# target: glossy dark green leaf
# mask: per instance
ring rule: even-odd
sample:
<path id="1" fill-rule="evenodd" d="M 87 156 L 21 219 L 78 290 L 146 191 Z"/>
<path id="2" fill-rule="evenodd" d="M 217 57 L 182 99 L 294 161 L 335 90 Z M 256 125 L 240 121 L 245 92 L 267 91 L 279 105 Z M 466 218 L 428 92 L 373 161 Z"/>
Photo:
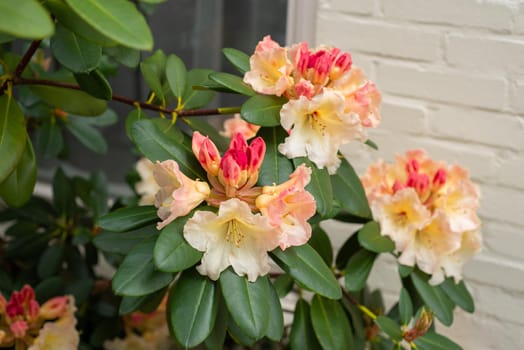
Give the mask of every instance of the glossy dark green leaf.
<path id="1" fill-rule="evenodd" d="M 278 248 L 272 252 L 272 256 L 282 269 L 287 272 L 301 285 L 312 291 L 331 299 L 339 299 L 342 295 L 341 289 L 333 273 L 320 256 L 310 245 L 306 244 L 305 245 L 287 248 L 284 252 Z"/>
<path id="2" fill-rule="evenodd" d="M 224 345 L 225 338 L 228 325 L 228 314 L 227 309 L 222 298 L 218 297 L 216 300 L 217 308 L 217 313 L 215 323 L 213 329 L 208 337 L 204 343 L 206 350 L 222 350 Z M 216 292 L 218 296 L 220 293 L 220 289 L 218 288 Z"/>
<path id="3" fill-rule="evenodd" d="M 15 40 L 16 38 L 16 37 L 6 33 L 0 32 L 0 44 L 2 44 L 10 42 Z M 3 75 L 3 71 L 2 68 L 0 68 L 0 71 Z"/>
<path id="4" fill-rule="evenodd" d="M 57 24 L 55 34 L 51 39 L 51 49 L 54 56 L 60 64 L 72 71 L 78 73 L 85 73 L 90 71 L 97 67 L 101 58 L 102 50 L 100 46 L 81 37 L 60 24 Z"/>
<path id="5" fill-rule="evenodd" d="M 254 96 L 255 92 L 251 88 L 251 87 L 243 82 L 241 77 L 232 74 L 220 72 L 214 72 L 209 75 L 209 79 L 218 84 L 237 93 L 244 95 L 250 96 Z"/>
<path id="6" fill-rule="evenodd" d="M 197 263 L 202 257 L 202 252 L 200 252 L 195 249 L 186 242 L 183 236 L 183 228 L 189 216 L 178 218 L 164 228 L 162 230 L 155 246 L 154 253 L 154 259 L 155 265 L 159 270 L 169 272 L 176 272 L 181 271 Z"/>
<path id="7" fill-rule="evenodd" d="M 205 82 L 210 81 L 208 77 L 212 70 L 204 69 L 191 69 L 187 74 L 187 80 L 185 92 L 182 98 L 182 109 L 187 110 L 199 108 L 206 106 L 214 99 L 215 93 L 211 91 L 205 91 L 201 90 L 193 89 L 193 86 L 198 86 Z M 194 118 L 190 119 L 193 120 Z"/>
<path id="8" fill-rule="evenodd" d="M 71 181 L 65 174 L 61 168 L 58 168 L 55 173 L 53 179 L 52 186 L 53 184 L 53 202 L 55 207 L 59 213 L 65 213 L 69 215 L 73 212 L 74 206 L 74 196 L 73 185 Z"/>
<path id="9" fill-rule="evenodd" d="M 316 250 L 323 259 L 326 265 L 331 266 L 333 259 L 333 249 L 330 238 L 324 230 L 318 225 L 314 226 L 312 231 L 312 235 L 308 243 L 312 247 Z"/>
<path id="10" fill-rule="evenodd" d="M 417 347 L 417 349 L 422 350 L 462 350 L 462 347 L 457 344 L 446 337 L 442 335 L 432 332 L 428 332 L 423 337 L 417 338 L 414 342 Z"/>
<path id="11" fill-rule="evenodd" d="M 401 278 L 404 278 L 408 276 L 413 272 L 414 268 L 413 266 L 409 266 L 403 265 L 399 263 L 398 266 L 398 271 Z"/>
<path id="12" fill-rule="evenodd" d="M 80 117 L 75 117 L 77 118 L 70 117 L 67 124 L 66 123 L 66 128 L 86 147 L 94 152 L 101 154 L 106 154 L 108 147 L 108 145 L 105 139 L 102 135 L 97 129 L 93 127 L 87 122 Z"/>
<path id="13" fill-rule="evenodd" d="M 376 253 L 371 252 L 365 249 L 361 249 L 355 254 L 350 258 L 345 270 L 345 285 L 348 291 L 358 291 L 362 289 L 365 285 L 374 263 L 376 257 Z"/>
<path id="14" fill-rule="evenodd" d="M 111 86 L 103 74 L 98 70 L 94 70 L 88 73 L 79 73 L 75 74 L 75 78 L 82 90 L 86 92 L 92 96 L 100 99 L 109 100 L 112 98 L 112 90 Z"/>
<path id="15" fill-rule="evenodd" d="M 52 276 L 56 274 L 59 270 L 62 264 L 63 259 L 64 255 L 64 244 L 59 243 L 48 246 L 40 257 L 37 267 L 37 271 L 40 278 L 44 279 Z"/>
<path id="16" fill-rule="evenodd" d="M 410 276 L 413 283 L 417 291 L 426 305 L 434 312 L 436 317 L 445 325 L 448 326 L 452 324 L 453 320 L 453 312 L 454 304 L 444 292 L 437 287 L 429 285 L 427 281 L 429 279 L 421 271 L 414 271 Z"/>
<path id="17" fill-rule="evenodd" d="M 321 347 L 317 339 L 311 322 L 310 309 L 309 305 L 304 299 L 299 299 L 296 304 L 295 308 L 295 312 L 290 334 L 290 343 L 291 349 L 317 350 Z"/>
<path id="18" fill-rule="evenodd" d="M 141 242 L 134 247 L 125 258 L 116 272 L 112 281 L 112 287 L 116 295 L 140 296 L 152 293 L 161 289 L 168 285 L 173 279 L 172 274 L 163 272 L 156 270 L 153 261 L 153 253 L 156 237 L 152 237 Z"/>
<path id="19" fill-rule="evenodd" d="M 304 164 L 312 170 L 310 183 L 306 186 L 306 190 L 310 192 L 314 196 L 316 203 L 318 213 L 323 217 L 328 215 L 333 210 L 333 191 L 330 178 L 327 169 L 318 169 L 308 158 L 302 157 L 292 159 L 296 168 L 301 164 Z"/>
<path id="20" fill-rule="evenodd" d="M 466 287 L 463 280 L 457 284 L 452 278 L 448 278 L 439 286 L 454 303 L 464 310 L 470 313 L 474 312 L 475 308 L 473 299 L 470 293 Z"/>
<path id="21" fill-rule="evenodd" d="M 55 157 L 62 151 L 64 143 L 62 132 L 60 127 L 56 123 L 52 122 L 46 122 L 39 127 L 35 131 L 35 144 L 36 152 L 44 158 L 44 159 L 53 158 Z"/>
<path id="22" fill-rule="evenodd" d="M 145 239 L 158 235 L 158 230 L 156 229 L 156 225 L 149 225 L 138 229 L 125 232 L 121 232 L 101 231 L 93 240 L 93 242 L 97 248 L 104 252 L 120 254 L 126 254 L 130 252 L 132 248 Z"/>
<path id="23" fill-rule="evenodd" d="M 284 298 L 292 289 L 294 284 L 294 281 L 292 277 L 288 274 L 283 274 L 279 276 L 272 282 L 277 294 L 280 298 Z"/>
<path id="24" fill-rule="evenodd" d="M 286 98 L 269 95 L 254 95 L 247 100 L 242 106 L 241 111 L 241 115 L 243 119 L 253 124 L 269 127 L 276 126 L 280 126 L 280 112 L 282 105 L 288 102 Z"/>
<path id="25" fill-rule="evenodd" d="M 37 0 L 2 0 L 0 3 L 0 12 L 1 16 L 0 23 L 0 32 L 10 34 L 20 38 L 33 39 L 42 39 L 52 35 L 54 30 L 53 22 L 50 16 L 47 12 Z"/>
<path id="26" fill-rule="evenodd" d="M 118 121 L 118 117 L 115 111 L 111 109 L 108 109 L 101 114 L 100 115 L 89 118 L 84 118 L 83 120 L 90 125 L 101 127 L 104 127 L 113 125 L 117 123 Z"/>
<path id="27" fill-rule="evenodd" d="M 257 339 L 249 336 L 238 326 L 232 316 L 229 313 L 227 328 L 228 333 L 235 343 L 236 343 L 249 348 L 252 348 L 255 343 Z"/>
<path id="28" fill-rule="evenodd" d="M 259 130 L 258 135 L 263 138 L 266 144 L 266 150 L 263 162 L 260 169 L 258 181 L 260 185 L 264 185 L 269 186 L 275 184 L 280 184 L 288 180 L 290 175 L 294 170 L 292 162 L 284 156 L 278 151 L 278 145 L 283 142 L 286 135 L 285 131 L 280 127 L 264 127 Z"/>
<path id="29" fill-rule="evenodd" d="M 217 129 L 213 124 L 208 121 L 201 119 L 197 118 L 188 118 L 181 118 L 191 129 L 195 131 L 199 131 L 201 134 L 209 137 L 217 147 L 220 150 L 227 150 L 231 141 L 227 138 L 221 135 Z"/>
<path id="30" fill-rule="evenodd" d="M 130 68 L 136 68 L 140 62 L 140 51 L 138 50 L 122 46 L 116 46 L 114 47 L 109 47 L 104 49 L 104 52 L 110 56 L 118 62 Z"/>
<path id="31" fill-rule="evenodd" d="M 146 295 L 137 297 L 125 296 L 121 300 L 118 312 L 121 316 L 122 315 L 128 314 L 139 310 L 146 313 L 155 311 L 164 298 L 167 288 L 165 288 L 156 292 Z"/>
<path id="32" fill-rule="evenodd" d="M 141 109 L 133 109 L 127 116 L 125 121 L 125 125 L 126 133 L 129 139 L 132 140 L 132 132 L 133 124 L 137 121 L 145 117 L 145 115 Z"/>
<path id="33" fill-rule="evenodd" d="M 26 203 L 32 195 L 35 186 L 37 173 L 37 166 L 33 147 L 29 139 L 27 139 L 27 144 L 20 160 L 16 167 L 2 183 L 0 183 L 0 195 L 7 204 L 12 207 L 19 207 Z"/>
<path id="34" fill-rule="evenodd" d="M 103 113 L 107 108 L 107 102 L 103 100 L 93 97 L 82 91 L 68 89 L 49 86 L 38 86 L 31 86 L 31 90 L 46 103 L 53 107 L 56 107 L 66 112 L 77 115 L 88 116 L 97 116 Z"/>
<path id="35" fill-rule="evenodd" d="M 181 171 L 187 176 L 193 179 L 205 179 L 206 176 L 200 164 L 192 152 L 191 141 L 188 136 L 184 135 L 184 140 L 181 142 L 177 142 L 170 137 L 167 130 L 163 130 L 156 125 L 152 120 L 146 120 L 142 119 L 134 123 L 132 129 L 132 136 L 139 150 L 149 159 L 153 162 L 159 160 L 161 161 L 171 159 L 177 161 Z"/>
<path id="36" fill-rule="evenodd" d="M 65 0 L 75 13 L 99 32 L 124 46 L 142 50 L 151 50 L 153 46 L 153 40 L 151 32 L 144 18 L 133 3 L 125 0 L 114 0 L 110 1 L 98 0 Z"/>
<path id="37" fill-rule="evenodd" d="M 337 173 L 331 176 L 335 197 L 341 204 L 343 208 L 353 215 L 364 218 L 371 219 L 372 216 L 363 187 L 358 176 L 348 161 L 343 158 Z"/>
<path id="38" fill-rule="evenodd" d="M 118 209 L 101 217 L 98 224 L 102 228 L 109 231 L 119 232 L 123 232 L 138 228 L 159 220 L 156 213 L 157 209 L 153 206 L 138 206 L 134 207 L 126 207 Z"/>
<path id="39" fill-rule="evenodd" d="M 222 51 L 224 55 L 231 64 L 242 74 L 243 74 L 250 70 L 249 56 L 243 52 L 233 48 L 223 48 Z"/>
<path id="40" fill-rule="evenodd" d="M 358 237 L 357 233 L 353 233 L 344 243 L 337 253 L 336 264 L 337 268 L 341 270 L 345 268 L 351 256 L 353 256 L 356 252 L 360 250 L 360 245 L 358 241 Z"/>
<path id="41" fill-rule="evenodd" d="M 370 221 L 363 226 L 359 231 L 358 235 L 358 239 L 361 245 L 365 248 L 371 251 L 378 253 L 392 252 L 395 247 L 394 243 L 389 237 L 381 235 L 380 226 L 376 221 Z"/>
<path id="42" fill-rule="evenodd" d="M 39 303 L 43 303 L 48 300 L 56 296 L 63 295 L 66 284 L 63 278 L 59 276 L 52 276 L 54 277 L 47 278 L 43 280 L 34 287 L 36 298 Z"/>
<path id="43" fill-rule="evenodd" d="M 107 213 L 108 209 L 108 190 L 107 179 L 105 173 L 101 171 L 95 171 L 90 175 L 91 189 L 89 195 L 89 202 L 91 209 L 93 213 L 93 218 L 96 222 L 99 217 Z"/>
<path id="44" fill-rule="evenodd" d="M 0 159 L 3 159 L 0 163 L 0 182 L 4 181 L 16 168 L 24 152 L 26 145 L 26 141 L 27 135 L 25 127 L 25 120 L 22 112 L 17 102 L 11 96 L 4 95 L 0 97 Z"/>
<path id="45" fill-rule="evenodd" d="M 313 298 L 311 308 L 311 319 L 314 331 L 323 349 L 328 350 L 335 350 L 337 349 L 344 350 L 353 348 L 353 339 L 349 321 L 342 307 L 338 301 L 325 298 L 316 294 Z"/>
<path id="46" fill-rule="evenodd" d="M 389 336 L 392 340 L 397 341 L 401 341 L 403 338 L 401 329 L 399 324 L 392 319 L 388 317 L 384 316 L 378 316 L 375 320 L 375 322 L 383 332 Z"/>
<path id="47" fill-rule="evenodd" d="M 191 348 L 201 343 L 210 335 L 215 323 L 217 312 L 217 305 L 215 285 L 207 276 L 202 276 L 192 269 L 184 272 L 180 278 L 171 290 L 169 295 L 167 311 L 167 317 L 170 329 L 180 344 L 186 348 Z"/>
<path id="48" fill-rule="evenodd" d="M 269 324 L 266 333 L 267 338 L 276 342 L 280 341 L 283 335 L 284 331 L 284 323 L 282 307 L 280 301 L 279 297 L 273 285 L 269 284 L 270 290 L 270 297 L 269 304 L 270 302 L 269 319 Z"/>
<path id="49" fill-rule="evenodd" d="M 220 274 L 220 284 L 223 296 L 230 314 L 239 328 L 249 337 L 256 339 L 260 339 L 265 335 L 268 328 L 270 318 L 270 291 L 268 277 L 258 277 L 255 282 L 250 282 L 244 277 L 239 276 L 229 268 Z"/>
<path id="50" fill-rule="evenodd" d="M 401 321 L 403 325 L 407 325 L 410 321 L 413 315 L 413 307 L 412 303 L 411 298 L 407 289 L 403 288 L 402 288 L 400 292 L 399 303 L 399 309 L 400 321 Z"/>
<path id="51" fill-rule="evenodd" d="M 181 98 L 185 95 L 187 76 L 187 71 L 186 67 L 184 63 L 177 55 L 172 54 L 167 57 L 166 64 L 166 70 L 165 75 L 170 88 L 174 95 Z"/>

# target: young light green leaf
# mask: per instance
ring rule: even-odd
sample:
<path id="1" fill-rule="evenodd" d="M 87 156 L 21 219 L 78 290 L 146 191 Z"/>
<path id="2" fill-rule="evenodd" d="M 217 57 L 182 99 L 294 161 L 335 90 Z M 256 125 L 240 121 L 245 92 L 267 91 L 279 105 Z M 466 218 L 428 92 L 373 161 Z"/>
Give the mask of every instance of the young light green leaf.
<path id="1" fill-rule="evenodd" d="M 412 303 L 411 298 L 408 291 L 404 288 L 402 288 L 400 292 L 399 303 L 399 310 L 400 320 L 403 325 L 407 325 L 410 321 L 413 315 L 413 307 Z"/>
<path id="2" fill-rule="evenodd" d="M 300 157 L 292 159 L 296 169 L 300 164 L 304 164 L 312 170 L 310 183 L 306 186 L 306 190 L 310 192 L 314 196 L 316 203 L 317 211 L 322 217 L 326 217 L 331 213 L 333 206 L 333 191 L 329 174 L 327 169 L 318 169 L 315 164 L 305 157 Z"/>
<path id="3" fill-rule="evenodd" d="M 265 335 L 269 325 L 270 307 L 270 293 L 269 282 L 266 276 L 260 277 L 254 282 L 248 282 L 246 278 L 239 276 L 229 268 L 220 274 L 220 284 L 223 296 L 229 311 L 235 323 L 240 329 L 244 333 L 250 338 L 259 339 Z"/>
<path id="4" fill-rule="evenodd" d="M 54 27 L 53 22 L 49 14 L 37 0 L 2 0 L 0 3 L 0 32 L 7 33 L 17 37 L 29 39 L 42 39 L 51 36 L 54 31 Z"/>
<path id="5" fill-rule="evenodd" d="M 282 183 L 288 180 L 290 175 L 294 170 L 292 162 L 278 151 L 278 145 L 283 142 L 286 135 L 285 131 L 280 127 L 264 127 L 259 130 L 258 135 L 263 138 L 266 144 L 266 151 L 263 162 L 260 169 L 258 181 L 259 185 L 269 185 Z"/>
<path id="6" fill-rule="evenodd" d="M 111 86 L 108 81 L 102 73 L 97 69 L 87 73 L 75 73 L 75 78 L 82 90 L 94 97 L 105 100 L 111 100 L 112 96 L 112 90 Z"/>
<path id="7" fill-rule="evenodd" d="M 284 324 L 283 313 L 279 297 L 275 289 L 271 283 L 269 284 L 270 290 L 270 298 L 269 302 L 270 306 L 269 314 L 269 324 L 266 333 L 267 338 L 276 342 L 280 341 L 283 335 L 284 331 Z"/>
<path id="8" fill-rule="evenodd" d="M 20 160 L 13 172 L 0 184 L 0 195 L 7 204 L 12 207 L 20 207 L 28 201 L 32 195 L 35 184 L 36 183 L 37 169 L 36 159 L 31 141 L 27 138 L 27 144 Z"/>
<path id="9" fill-rule="evenodd" d="M 145 117 L 145 115 L 141 109 L 133 109 L 127 116 L 125 121 L 125 125 L 126 133 L 129 139 L 132 140 L 132 132 L 133 124 L 137 121 Z"/>
<path id="10" fill-rule="evenodd" d="M 295 308 L 295 312 L 290 334 L 290 344 L 292 349 L 317 350 L 321 347 L 316 337 L 311 321 L 310 308 L 308 303 L 304 299 L 299 299 L 296 304 Z"/>
<path id="11" fill-rule="evenodd" d="M 51 49 L 54 56 L 63 66 L 76 73 L 86 73 L 96 68 L 100 61 L 102 52 L 101 47 L 77 35 L 76 34 L 60 24 L 57 24 L 55 35 L 51 39 Z"/>
<path id="12" fill-rule="evenodd" d="M 455 305 L 443 291 L 437 287 L 429 285 L 427 281 L 429 279 L 423 273 L 417 270 L 413 272 L 410 276 L 415 288 L 420 295 L 425 304 L 434 312 L 436 317 L 445 325 L 448 326 L 452 324 L 453 320 L 453 309 Z"/>
<path id="13" fill-rule="evenodd" d="M 464 310 L 470 313 L 474 312 L 475 308 L 473 299 L 470 293 L 467 289 L 463 280 L 457 284 L 454 282 L 452 278 L 448 278 L 439 286 L 454 303 Z"/>
<path id="14" fill-rule="evenodd" d="M 167 57 L 166 65 L 166 69 L 165 73 L 167 81 L 171 90 L 175 96 L 181 99 L 184 95 L 186 90 L 187 72 L 186 66 L 182 60 L 177 56 L 172 54 Z"/>
<path id="15" fill-rule="evenodd" d="M 365 249 L 361 249 L 355 254 L 350 258 L 345 270 L 345 285 L 348 291 L 358 291 L 362 289 L 365 285 L 374 263 L 377 254 L 369 251 Z"/>
<path id="16" fill-rule="evenodd" d="M 66 128 L 85 146 L 96 153 L 105 154 L 108 148 L 107 142 L 100 132 L 80 117 L 75 118 L 71 116 L 66 124 Z"/>
<path id="17" fill-rule="evenodd" d="M 208 278 L 199 274 L 192 269 L 185 271 L 171 290 L 169 296 L 167 310 L 167 318 L 170 329 L 179 343 L 186 348 L 191 348 L 203 342 L 211 333 L 215 324 L 218 306 L 215 288 L 215 284 Z"/>
<path id="18" fill-rule="evenodd" d="M 391 339 L 397 342 L 401 341 L 403 338 L 401 329 L 399 325 L 392 319 L 388 317 L 384 316 L 378 316 L 375 320 L 375 322 L 383 332 L 387 334 Z"/>
<path id="19" fill-rule="evenodd" d="M 97 31 L 118 43 L 124 46 L 142 50 L 151 50 L 153 47 L 153 40 L 151 32 L 144 18 L 133 3 L 125 0 L 114 0 L 110 1 L 100 0 L 65 0 L 72 10 Z"/>
<path id="20" fill-rule="evenodd" d="M 197 263 L 202 257 L 202 253 L 196 250 L 186 242 L 182 234 L 184 225 L 187 222 L 188 216 L 184 217 L 181 217 L 175 220 L 163 229 L 160 234 L 156 243 L 154 251 L 154 259 L 155 265 L 159 270 L 169 272 L 176 272 L 181 271 Z"/>
<path id="21" fill-rule="evenodd" d="M 103 216 L 99 220 L 98 225 L 103 229 L 116 232 L 123 232 L 138 228 L 159 220 L 156 213 L 157 209 L 153 206 L 139 206 L 135 207 L 126 207 L 118 209 Z"/>
<path id="22" fill-rule="evenodd" d="M 267 95 L 253 95 L 242 105 L 241 112 L 242 118 L 251 123 L 257 125 L 270 127 L 275 126 L 280 126 L 280 111 L 283 105 L 287 102 L 287 98 Z"/>
<path id="23" fill-rule="evenodd" d="M 341 298 L 342 294 L 341 289 L 337 281 L 332 272 L 317 252 L 307 244 L 300 246 L 291 247 L 283 251 L 278 248 L 271 252 L 272 256 L 279 266 L 293 277 L 299 284 L 308 289 L 328 298 L 335 299 Z"/>
<path id="24" fill-rule="evenodd" d="M 243 82 L 241 77 L 232 74 L 220 72 L 214 72 L 209 75 L 209 79 L 220 85 L 229 89 L 239 94 L 250 96 L 254 96 L 255 92 L 251 88 L 251 87 Z"/>
<path id="25" fill-rule="evenodd" d="M 155 269 L 153 262 L 153 253 L 156 237 L 152 237 L 147 239 L 135 246 L 125 258 L 116 272 L 112 281 L 112 285 L 114 292 L 118 295 L 139 296 L 146 295 L 159 290 L 165 287 L 173 280 L 173 276 L 169 273 L 162 272 Z"/>
<path id="26" fill-rule="evenodd" d="M 21 158 L 25 148 L 27 135 L 25 127 L 25 121 L 24 116 L 17 102 L 10 96 L 4 95 L 0 97 L 0 160 L 0 182 L 3 182 L 16 168 Z"/>
<path id="27" fill-rule="evenodd" d="M 414 342 L 417 347 L 417 349 L 422 350 L 462 350 L 462 347 L 457 344 L 446 337 L 442 335 L 438 334 L 434 332 L 427 332 L 423 337 L 417 338 Z"/>
<path id="28" fill-rule="evenodd" d="M 222 51 L 224 55 L 233 66 L 242 74 L 243 74 L 250 70 L 249 56 L 243 52 L 239 50 L 232 48 L 223 48 Z"/>
<path id="29" fill-rule="evenodd" d="M 331 176 L 333 189 L 334 191 L 335 197 L 341 204 L 343 209 L 347 210 L 351 214 L 355 216 L 368 219 L 372 219 L 372 216 L 364 190 L 358 176 L 348 161 L 344 158 L 341 159 L 341 164 L 336 174 Z"/>
<path id="30" fill-rule="evenodd" d="M 209 81 L 208 77 L 212 70 L 204 69 L 191 69 L 187 74 L 187 80 L 185 92 L 182 98 L 182 109 L 187 110 L 199 108 L 203 107 L 209 104 L 213 99 L 216 94 L 212 91 L 205 91 L 194 89 L 193 87 Z"/>
<path id="31" fill-rule="evenodd" d="M 353 349 L 353 338 L 349 322 L 347 316 L 339 302 L 335 300 L 331 300 L 315 294 L 313 298 L 311 308 L 311 318 L 314 331 L 323 349 L 328 350 L 339 350 Z"/>
<path id="32" fill-rule="evenodd" d="M 376 221 L 370 221 L 363 226 L 359 231 L 358 236 L 359 243 L 365 248 L 371 251 L 378 253 L 392 252 L 395 247 L 393 241 L 388 237 L 381 235 L 380 226 Z"/>

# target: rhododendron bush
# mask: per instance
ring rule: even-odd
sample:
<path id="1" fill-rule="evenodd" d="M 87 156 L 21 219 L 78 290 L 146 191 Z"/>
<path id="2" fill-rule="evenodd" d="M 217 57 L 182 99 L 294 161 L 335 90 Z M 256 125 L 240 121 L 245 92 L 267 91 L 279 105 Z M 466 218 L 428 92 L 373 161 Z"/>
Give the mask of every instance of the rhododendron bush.
<path id="1" fill-rule="evenodd" d="M 312 47 L 305 42 L 284 46 L 265 35 L 249 54 L 230 47 L 222 51 L 238 75 L 197 68 L 189 70 L 178 55 L 157 50 L 140 62 L 139 50 L 152 50 L 153 41 L 147 22 L 132 1 L 64 0 L 40 1 L 26 0 L 23 12 L 14 0 L 0 2 L 0 195 L 7 206 L 0 214 L 5 230 L 0 239 L 0 348 L 27 349 L 123 349 L 234 348 L 237 344 L 258 348 L 327 349 L 460 349 L 459 345 L 439 333 L 435 323 L 451 327 L 456 306 L 471 313 L 475 306 L 462 278 L 463 265 L 480 250 L 479 190 L 463 167 L 434 159 L 423 150 L 407 150 L 392 162 L 379 161 L 359 177 L 339 149 L 355 141 L 379 149 L 368 137 L 368 129 L 380 127 L 381 92 L 346 51 L 328 46 Z M 52 180 L 52 195 L 45 198 L 33 194 L 40 158 L 66 157 L 65 131 L 95 152 L 103 152 L 108 146 L 98 129 L 125 117 L 125 132 L 134 145 L 137 162 L 129 165 L 130 196 L 111 198 L 104 173 L 94 171 L 89 178 L 69 174 L 58 168 Z M 138 68 L 150 90 L 147 101 L 137 101 L 114 93 L 108 80 L 107 62 Z M 366 282 L 379 255 L 392 256 L 398 266 L 398 302 L 386 309 L 380 290 L 371 290 Z M 238 106 L 207 108 L 216 94 L 237 94 L 243 102 Z M 354 232 L 324 232 L 326 219 L 349 223 Z M 109 99 L 130 105 L 130 114 L 120 117 L 106 106 Z M 330 236 L 343 241 L 342 247 L 333 247 Z M 207 123 L 201 116 L 212 116 L 214 124 Z"/>

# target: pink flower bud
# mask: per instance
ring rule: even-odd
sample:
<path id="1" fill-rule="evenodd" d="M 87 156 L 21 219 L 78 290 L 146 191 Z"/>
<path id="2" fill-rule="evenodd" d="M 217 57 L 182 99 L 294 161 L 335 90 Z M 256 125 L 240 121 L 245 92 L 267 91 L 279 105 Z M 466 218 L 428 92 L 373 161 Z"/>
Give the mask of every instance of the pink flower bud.
<path id="1" fill-rule="evenodd" d="M 405 189 L 403 188 L 407 187 L 398 180 L 395 180 L 395 181 L 392 187 L 393 193 L 395 193 L 399 191 L 400 190 Z"/>
<path id="2" fill-rule="evenodd" d="M 193 152 L 204 169 L 209 173 L 215 176 L 217 174 L 220 161 L 220 155 L 218 150 L 214 143 L 207 137 L 205 137 L 197 131 L 193 133 L 192 146 Z"/>
<path id="3" fill-rule="evenodd" d="M 26 322 L 22 320 L 17 320 L 19 321 L 16 321 L 10 325 L 10 328 L 15 338 L 22 338 L 25 336 L 26 332 L 29 328 Z"/>
<path id="4" fill-rule="evenodd" d="M 407 170 L 408 174 L 413 173 L 417 173 L 419 170 L 419 164 L 417 160 L 415 159 L 410 159 L 406 164 L 406 172 Z"/>
<path id="5" fill-rule="evenodd" d="M 433 184 L 438 187 L 439 187 L 445 184 L 447 177 L 447 173 L 445 169 L 441 168 L 439 168 L 435 174 L 433 178 Z"/>
<path id="6" fill-rule="evenodd" d="M 241 133 L 236 133 L 232 139 L 230 143 L 229 150 L 236 150 L 242 152 L 246 152 L 248 147 L 246 139 L 245 139 Z"/>
<path id="7" fill-rule="evenodd" d="M 239 159 L 247 168 L 247 157 L 244 153 L 245 158 L 241 160 L 240 157 L 241 152 L 236 152 L 233 150 L 229 150 L 224 156 L 221 161 L 220 168 L 223 178 L 227 184 L 231 185 L 235 185 L 238 181 L 240 177 L 240 174 L 242 169 L 238 161 Z"/>
<path id="8" fill-rule="evenodd" d="M 44 303 L 40 309 L 39 315 L 43 318 L 47 320 L 58 318 L 64 315 L 67 310 L 68 304 L 68 297 L 64 296 L 59 296 L 61 297 L 56 297 L 51 299 Z"/>
<path id="9" fill-rule="evenodd" d="M 248 162 L 249 162 L 248 169 L 250 173 L 257 172 L 260 167 L 263 161 L 265 153 L 266 147 L 264 140 L 260 137 L 258 137 L 252 141 L 248 148 L 247 152 Z"/>

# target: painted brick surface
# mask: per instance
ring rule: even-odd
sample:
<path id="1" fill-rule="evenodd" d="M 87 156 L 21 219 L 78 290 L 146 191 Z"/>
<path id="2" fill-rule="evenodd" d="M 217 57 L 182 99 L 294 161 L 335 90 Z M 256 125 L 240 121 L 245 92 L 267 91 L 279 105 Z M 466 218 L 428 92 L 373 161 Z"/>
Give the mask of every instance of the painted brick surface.
<path id="1" fill-rule="evenodd" d="M 456 320 L 452 328 L 439 327 L 440 331 L 456 340 L 466 349 L 490 350 L 522 348 L 524 344 L 524 202 L 524 2 L 509 0 L 383 0 L 361 1 L 321 0 L 317 18 L 317 43 L 333 44 L 355 53 L 353 62 L 373 71 L 369 74 L 383 93 L 382 123 L 378 129 L 369 132 L 369 137 L 379 145 L 379 152 L 355 143 L 345 146 L 342 151 L 360 174 L 376 159 L 392 160 L 395 154 L 414 148 L 425 148 L 433 158 L 458 163 L 468 168 L 474 181 L 479 184 L 482 193 L 480 214 L 483 222 L 484 242 L 483 252 L 465 266 L 465 278 L 477 302 L 477 312 L 471 315 L 459 310 L 455 313 Z M 384 288 L 386 301 L 392 302 L 398 294 L 399 284 L 395 266 L 391 258 L 379 259 L 373 270 L 370 280 L 372 286 Z M 356 228 L 337 223 L 328 223 L 329 229 L 337 231 L 335 245 Z"/>

